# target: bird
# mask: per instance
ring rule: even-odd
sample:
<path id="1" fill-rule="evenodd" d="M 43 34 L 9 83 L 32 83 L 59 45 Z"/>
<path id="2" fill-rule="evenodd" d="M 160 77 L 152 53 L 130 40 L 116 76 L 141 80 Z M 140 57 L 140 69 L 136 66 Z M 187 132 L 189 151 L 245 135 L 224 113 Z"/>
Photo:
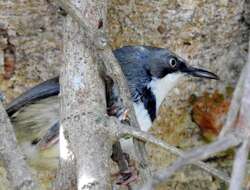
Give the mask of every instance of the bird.
<path id="1" fill-rule="evenodd" d="M 176 54 L 165 48 L 140 45 L 134 46 L 126 46 L 113 50 L 114 55 L 121 67 L 123 73 L 127 81 L 136 116 L 141 130 L 148 131 L 151 127 L 153 122 L 156 118 L 161 104 L 166 96 L 177 83 L 181 76 L 190 76 L 208 79 L 213 79 L 217 80 L 220 78 L 215 74 L 205 69 L 193 67 L 185 60 Z M 39 163 L 40 166 L 44 166 L 48 158 L 55 158 L 52 163 L 57 163 L 59 153 L 58 149 L 59 131 L 59 100 L 58 95 L 60 91 L 59 78 L 58 76 L 38 85 L 30 89 L 12 101 L 6 108 L 8 114 L 14 127 L 21 148 L 29 160 L 36 160 L 30 165 Z"/>

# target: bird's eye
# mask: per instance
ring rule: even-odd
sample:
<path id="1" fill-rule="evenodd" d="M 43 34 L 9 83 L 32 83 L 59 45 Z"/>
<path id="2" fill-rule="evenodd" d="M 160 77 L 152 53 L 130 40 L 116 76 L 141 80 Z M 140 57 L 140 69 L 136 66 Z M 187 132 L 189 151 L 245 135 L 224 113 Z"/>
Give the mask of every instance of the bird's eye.
<path id="1" fill-rule="evenodd" d="M 175 66 L 176 68 L 177 62 L 175 58 L 171 58 L 169 61 L 170 66 L 174 68 Z"/>

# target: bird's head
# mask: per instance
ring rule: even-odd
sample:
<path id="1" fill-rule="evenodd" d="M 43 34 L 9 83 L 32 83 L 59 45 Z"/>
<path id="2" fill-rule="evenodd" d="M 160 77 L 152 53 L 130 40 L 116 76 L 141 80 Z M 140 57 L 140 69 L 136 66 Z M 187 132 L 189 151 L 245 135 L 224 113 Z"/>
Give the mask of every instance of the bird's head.
<path id="1" fill-rule="evenodd" d="M 151 53 L 149 64 L 149 71 L 152 76 L 159 79 L 163 78 L 167 75 L 173 73 L 181 73 L 196 77 L 204 78 L 209 79 L 213 79 L 218 80 L 219 78 L 217 75 L 211 72 L 204 69 L 193 67 L 189 65 L 188 64 L 185 60 L 173 53 L 165 49 L 161 48 L 156 48 L 152 50 L 151 51 L 152 55 Z"/>

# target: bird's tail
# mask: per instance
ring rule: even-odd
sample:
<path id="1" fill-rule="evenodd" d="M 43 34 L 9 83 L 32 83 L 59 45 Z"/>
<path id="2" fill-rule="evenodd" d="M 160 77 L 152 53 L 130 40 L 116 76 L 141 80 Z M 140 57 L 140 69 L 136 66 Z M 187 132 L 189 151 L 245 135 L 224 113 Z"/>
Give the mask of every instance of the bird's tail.
<path id="1" fill-rule="evenodd" d="M 50 146 L 58 141 L 59 131 L 59 100 L 58 96 L 59 90 L 59 86 L 58 77 L 40 84 L 32 88 L 17 98 L 7 106 L 6 110 L 10 118 L 15 130 L 18 142 L 28 161 L 35 165 L 39 161 L 43 162 L 49 158 L 54 158 L 58 157 L 58 151 L 55 146 Z"/>

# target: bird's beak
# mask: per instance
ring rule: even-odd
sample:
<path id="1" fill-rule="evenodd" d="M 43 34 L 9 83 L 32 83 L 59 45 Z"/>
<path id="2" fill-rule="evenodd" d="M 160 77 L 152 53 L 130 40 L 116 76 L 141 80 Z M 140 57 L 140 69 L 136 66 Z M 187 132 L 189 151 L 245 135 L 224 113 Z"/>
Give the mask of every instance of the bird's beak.
<path id="1" fill-rule="evenodd" d="M 181 71 L 195 77 L 197 77 L 211 79 L 219 80 L 219 77 L 215 74 L 209 71 L 202 69 L 189 66 L 186 67 Z"/>

